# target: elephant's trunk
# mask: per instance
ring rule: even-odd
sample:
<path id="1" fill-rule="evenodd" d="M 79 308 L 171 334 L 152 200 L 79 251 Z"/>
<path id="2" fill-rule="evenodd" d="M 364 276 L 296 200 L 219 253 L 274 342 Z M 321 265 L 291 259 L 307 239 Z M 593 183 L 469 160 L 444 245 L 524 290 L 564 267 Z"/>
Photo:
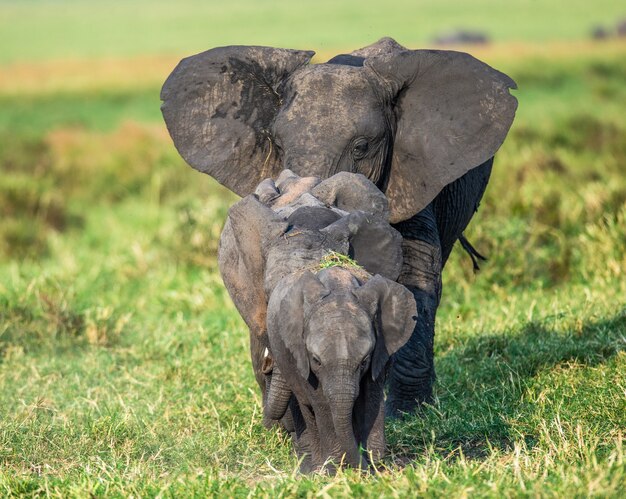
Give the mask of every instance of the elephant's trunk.
<path id="1" fill-rule="evenodd" d="M 336 441 L 333 443 L 330 457 L 338 464 L 342 462 L 346 465 L 354 467 L 364 466 L 364 461 L 359 450 L 355 436 L 353 424 L 353 412 L 355 401 L 358 395 L 358 381 L 354 373 L 350 372 L 334 379 L 326 391 L 330 405 L 331 413 L 336 437 Z"/>
<path id="2" fill-rule="evenodd" d="M 280 371 L 276 365 L 274 364 L 269 384 L 266 402 L 264 409 L 264 415 L 267 420 L 279 420 L 285 415 L 291 395 L 291 391 Z"/>

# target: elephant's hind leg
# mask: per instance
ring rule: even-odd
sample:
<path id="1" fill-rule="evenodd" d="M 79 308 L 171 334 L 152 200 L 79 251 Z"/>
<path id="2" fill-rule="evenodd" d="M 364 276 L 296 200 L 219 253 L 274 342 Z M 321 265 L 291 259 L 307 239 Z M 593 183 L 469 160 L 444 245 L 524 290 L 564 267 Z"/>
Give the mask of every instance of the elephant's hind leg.
<path id="1" fill-rule="evenodd" d="M 407 343 L 394 355 L 387 381 L 388 389 L 385 411 L 388 416 L 397 417 L 406 412 L 411 412 L 421 403 L 432 400 L 432 388 L 435 377 L 433 350 L 435 317 L 441 294 L 441 278 L 442 258 L 440 241 L 435 217 L 431 204 L 424 210 L 408 220 L 394 226 L 403 235 L 403 269 L 398 281 L 405 286 L 413 293 L 417 307 L 417 321 L 413 334 Z"/>

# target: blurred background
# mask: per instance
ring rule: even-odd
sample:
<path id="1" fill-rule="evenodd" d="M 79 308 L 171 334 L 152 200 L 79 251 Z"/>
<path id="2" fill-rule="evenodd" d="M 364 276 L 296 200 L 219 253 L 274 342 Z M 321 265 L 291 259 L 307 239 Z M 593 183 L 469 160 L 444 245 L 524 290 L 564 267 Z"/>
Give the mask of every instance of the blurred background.
<path id="1" fill-rule="evenodd" d="M 496 160 L 492 179 L 480 209 L 466 233 L 471 242 L 490 259 L 476 276 L 466 255 L 457 248 L 446 270 L 438 336 L 439 395 L 460 418 L 471 418 L 471 404 L 497 404 L 508 429 L 484 421 L 450 430 L 509 435 L 520 392 L 496 389 L 493 401 L 470 398 L 455 365 L 481 362 L 482 345 L 503 352 L 526 384 L 537 366 L 553 366 L 566 359 L 611 356 L 621 348 L 611 331 L 625 331 L 626 239 L 626 5 L 615 0 L 387 0 L 334 1 L 207 0 L 0 0 L 0 387 L 0 425 L 11 430 L 0 441 L 0 461 L 10 470 L 27 473 L 45 460 L 58 477 L 78 464 L 83 447 L 101 449 L 102 463 L 115 463 L 126 454 L 99 437 L 127 430 L 131 456 L 143 470 L 142 449 L 181 439 L 187 444 L 157 455 L 149 464 L 160 471 L 208 465 L 205 458 L 240 471 L 242 462 L 257 468 L 265 466 L 263 448 L 244 457 L 238 439 L 258 438 L 212 427 L 208 413 L 259 420 L 251 408 L 258 404 L 247 356 L 246 331 L 224 291 L 216 267 L 216 247 L 225 215 L 235 196 L 184 164 L 172 145 L 160 115 L 159 87 L 181 58 L 220 45 L 251 44 L 316 50 L 315 63 L 390 36 L 409 48 L 447 48 L 467 51 L 517 80 L 518 116 Z M 136 432 L 144 413 L 155 420 L 152 432 Z M 525 338 L 510 352 L 494 338 Z M 580 343 L 543 343 L 544 339 L 576 337 Z M 480 382 L 496 384 L 500 366 Z M 49 441 L 37 438 L 42 426 L 53 430 Z M 579 418 L 595 417 L 581 405 Z M 198 434 L 186 435 L 184 428 L 197 425 Z M 546 384 L 573 382 L 565 375 Z M 164 400 L 170 411 L 149 404 Z M 71 432 L 71 424 L 81 428 L 82 437 Z M 551 417 L 537 411 L 537 422 Z M 602 389 L 610 394 L 610 376 Z M 597 424 L 606 424 L 607 415 L 600 415 Z"/>
<path id="2" fill-rule="evenodd" d="M 626 196 L 619 172 L 624 150 L 624 46 L 626 42 L 626 8 L 612 0 L 555 2 L 550 0 L 396 1 L 383 5 L 375 0 L 299 2 L 260 0 L 166 2 L 158 0 L 111 1 L 67 0 L 0 1 L 0 164 L 2 169 L 0 239 L 0 256 L 4 259 L 40 259 L 50 254 L 52 243 L 88 221 L 93 209 L 106 204 L 116 208 L 132 199 L 175 206 L 179 202 L 199 202 L 202 196 L 190 189 L 207 189 L 213 182 L 188 170 L 177 157 L 165 133 L 159 109 L 159 87 L 180 58 L 218 45 L 255 44 L 316 50 L 315 62 L 322 62 L 338 53 L 364 46 L 386 35 L 411 48 L 437 47 L 466 50 L 508 74 L 518 81 L 519 112 L 511 134 L 498 158 L 494 181 L 487 194 L 487 215 L 515 216 L 567 234 L 610 213 L 617 213 Z M 563 243 L 550 258 L 559 269 L 541 279 L 556 282 L 570 273 L 570 244 Z M 535 226 L 528 232 L 538 238 Z"/>

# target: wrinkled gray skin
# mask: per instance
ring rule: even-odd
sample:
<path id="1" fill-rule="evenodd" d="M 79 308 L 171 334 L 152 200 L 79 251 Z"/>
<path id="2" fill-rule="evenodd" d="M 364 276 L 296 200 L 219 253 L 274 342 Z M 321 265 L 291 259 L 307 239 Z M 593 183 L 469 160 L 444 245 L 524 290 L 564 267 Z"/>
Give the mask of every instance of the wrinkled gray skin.
<path id="1" fill-rule="evenodd" d="M 272 373 L 264 412 L 271 417 L 284 416 L 290 403 L 286 426 L 293 420 L 294 441 L 298 455 L 303 457 L 302 470 L 318 469 L 327 462 L 331 472 L 337 464 L 365 467 L 367 462 L 379 460 L 385 452 L 383 388 L 385 367 L 391 354 L 407 341 L 413 331 L 415 308 L 410 292 L 402 286 L 379 275 L 363 280 L 345 268 L 334 267 L 320 271 L 315 277 L 312 273 L 297 274 L 282 280 L 270 298 L 268 306 L 268 336 L 280 379 L 287 387 L 276 388 L 277 372 Z M 287 393 L 294 393 L 296 404 L 287 397 Z M 359 447 L 366 451 L 361 455 Z"/>
<path id="2" fill-rule="evenodd" d="M 247 196 L 231 208 L 220 241 L 218 260 L 224 283 L 243 318 L 250 325 L 253 368 L 263 392 L 265 424 L 279 421 L 291 432 L 296 452 L 303 460 L 301 469 L 306 472 L 326 466 L 331 471 L 340 463 L 357 467 L 380 458 L 385 452 L 383 389 L 385 370 L 390 357 L 408 340 L 414 329 L 416 308 L 411 292 L 395 282 L 402 268 L 401 236 L 388 223 L 388 204 L 383 194 L 361 174 L 341 173 L 321 182 L 318 178 L 299 178 L 286 169 L 275 182 L 268 179 L 260 184 L 253 195 Z M 319 262 L 330 250 L 354 257 L 366 269 L 333 267 L 319 271 Z M 257 317 L 266 315 L 266 328 L 255 328 Z"/>
<path id="3" fill-rule="evenodd" d="M 513 120 L 518 101 L 508 91 L 516 85 L 509 77 L 464 53 L 449 51 L 407 50 L 388 37 L 372 45 L 321 64 L 308 64 L 313 52 L 270 48 L 237 46 L 217 48 L 182 60 L 165 83 L 161 94 L 163 115 L 177 149 L 191 166 L 210 175 L 235 192 L 245 197 L 264 177 L 276 178 L 284 167 L 302 176 L 311 175 L 326 178 L 340 171 L 359 172 L 371 179 L 389 198 L 391 219 L 403 238 L 404 267 L 398 280 L 413 292 L 419 316 L 412 338 L 395 356 L 388 380 L 387 414 L 396 416 L 431 398 L 434 377 L 433 348 L 435 314 L 441 297 L 441 272 L 453 246 L 475 213 L 489 178 L 494 154 L 503 142 Z"/>

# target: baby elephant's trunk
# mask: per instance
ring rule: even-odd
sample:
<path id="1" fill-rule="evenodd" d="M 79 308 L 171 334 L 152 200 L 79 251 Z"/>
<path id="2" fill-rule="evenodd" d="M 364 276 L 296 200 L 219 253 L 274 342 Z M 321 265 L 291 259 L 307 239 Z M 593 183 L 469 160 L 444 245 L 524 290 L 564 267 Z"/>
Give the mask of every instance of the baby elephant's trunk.
<path id="1" fill-rule="evenodd" d="M 351 467 L 363 467 L 366 466 L 359 450 L 354 431 L 353 420 L 353 413 L 355 401 L 358 395 L 358 382 L 352 372 L 348 372 L 334 380 L 330 388 L 324 392 L 328 394 L 336 437 L 336 441 L 330 457 L 338 464 L 342 463 Z"/>
<path id="2" fill-rule="evenodd" d="M 271 425 L 271 421 L 275 421 L 279 420 L 285 415 L 291 395 L 291 391 L 280 371 L 278 367 L 274 363 L 273 368 L 269 382 L 267 397 L 264 409 L 264 416 L 267 423 Z"/>

